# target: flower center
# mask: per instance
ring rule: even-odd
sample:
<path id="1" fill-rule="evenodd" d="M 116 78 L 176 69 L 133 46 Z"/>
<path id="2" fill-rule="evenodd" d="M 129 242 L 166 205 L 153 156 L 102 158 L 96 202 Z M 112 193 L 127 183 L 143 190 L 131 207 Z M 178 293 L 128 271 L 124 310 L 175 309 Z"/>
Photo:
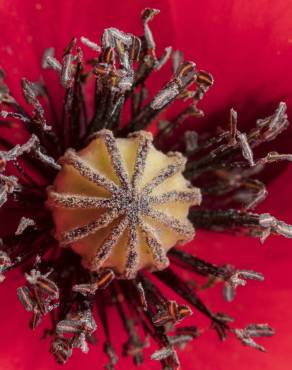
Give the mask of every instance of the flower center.
<path id="1" fill-rule="evenodd" d="M 124 278 L 133 278 L 139 269 L 161 270 L 168 266 L 167 251 L 179 242 L 186 242 L 193 237 L 194 230 L 187 218 L 189 207 L 200 202 L 200 189 L 192 188 L 182 175 L 185 165 L 185 159 L 179 153 L 164 154 L 156 150 L 152 144 L 152 136 L 145 132 L 139 132 L 126 139 L 115 139 L 111 131 L 102 129 L 86 148 L 77 153 L 69 149 L 60 161 L 62 168 L 56 179 L 53 187 L 48 190 L 48 204 L 52 211 L 56 229 L 55 235 L 62 246 L 70 245 L 72 249 L 82 256 L 83 266 L 95 272 L 108 267 Z"/>

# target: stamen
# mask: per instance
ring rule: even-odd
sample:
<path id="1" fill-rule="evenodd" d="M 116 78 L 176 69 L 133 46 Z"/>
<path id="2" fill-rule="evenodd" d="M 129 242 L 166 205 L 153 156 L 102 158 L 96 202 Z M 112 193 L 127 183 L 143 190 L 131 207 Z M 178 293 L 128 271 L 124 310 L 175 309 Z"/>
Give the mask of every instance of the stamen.
<path id="1" fill-rule="evenodd" d="M 15 235 L 20 235 L 29 227 L 31 227 L 36 226 L 36 222 L 32 219 L 26 217 L 22 217 L 16 230 Z"/>
<path id="2" fill-rule="evenodd" d="M 84 44 L 96 52 L 100 52 L 101 51 L 101 47 L 94 42 L 91 41 L 87 38 L 82 36 L 80 39 L 83 44 Z"/>

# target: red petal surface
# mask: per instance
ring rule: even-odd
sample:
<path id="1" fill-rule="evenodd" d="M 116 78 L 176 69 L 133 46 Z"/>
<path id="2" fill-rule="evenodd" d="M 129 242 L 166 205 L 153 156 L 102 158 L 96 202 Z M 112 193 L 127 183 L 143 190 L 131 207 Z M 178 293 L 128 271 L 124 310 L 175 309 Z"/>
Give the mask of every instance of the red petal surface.
<path id="1" fill-rule="evenodd" d="M 162 9 L 162 13 L 152 25 L 156 38 L 163 47 L 173 44 L 185 52 L 185 56 L 196 61 L 198 66 L 212 72 L 217 83 L 202 103 L 209 115 L 197 125 L 205 126 L 225 123 L 230 105 L 238 110 L 243 125 L 249 120 L 271 113 L 279 100 L 285 100 L 290 105 L 289 110 L 292 118 L 291 62 L 292 58 L 292 6 L 289 0 L 270 1 L 266 0 L 221 0 L 196 1 L 192 0 L 146 1 L 114 0 L 102 3 L 95 0 L 74 1 L 70 0 L 23 1 L 19 0 L 0 0 L 0 63 L 8 75 L 7 80 L 15 96 L 19 96 L 19 79 L 23 76 L 35 80 L 40 72 L 39 64 L 44 48 L 54 45 L 59 56 L 62 49 L 72 36 L 84 35 L 94 40 L 100 37 L 103 28 L 115 25 L 126 31 L 142 32 L 139 17 L 140 10 L 147 5 Z M 290 370 L 292 364 L 290 344 L 292 327 L 290 270 L 292 253 L 290 240 L 271 238 L 262 248 L 256 240 L 200 232 L 190 247 L 200 256 L 215 263 L 233 263 L 239 267 L 248 268 L 263 272 L 267 278 L 264 283 L 250 282 L 246 288 L 239 289 L 236 301 L 232 305 L 224 303 L 217 288 L 201 294 L 214 310 L 224 310 L 238 318 L 239 327 L 252 322 L 269 322 L 277 331 L 275 338 L 261 341 L 270 351 L 266 355 L 242 346 L 233 339 L 221 344 L 212 332 L 207 332 L 193 346 L 189 345 L 180 354 L 184 369 L 217 370 L 241 369 L 260 370 Z M 51 370 L 60 368 L 47 353 L 49 341 L 40 341 L 41 330 L 33 333 L 27 329 L 28 317 L 17 300 L 15 290 L 23 282 L 18 273 L 13 273 L 1 287 L 1 303 L 0 370 Z M 261 211 L 269 211 L 284 220 L 292 222 L 292 205 L 290 194 L 292 172 L 290 168 L 270 185 L 270 197 L 262 206 Z M 75 354 L 65 369 L 100 369 L 106 360 L 100 350 L 92 347 L 89 355 Z M 278 150 L 291 150 L 291 136 L 285 134 L 283 139 L 278 141 Z M 116 343 L 122 337 L 120 325 L 114 315 Z M 119 363 L 119 369 L 133 368 L 129 361 Z M 147 361 L 140 369 L 160 368 Z M 197 314 L 191 319 L 201 321 L 201 315 Z"/>
<path id="2" fill-rule="evenodd" d="M 184 51 L 186 58 L 190 58 L 196 61 L 198 67 L 210 71 L 215 79 L 215 85 L 210 91 L 203 104 L 210 120 L 216 118 L 218 124 L 222 124 L 228 117 L 226 109 L 233 106 L 239 112 L 240 124 L 244 125 L 248 119 L 258 118 L 262 114 L 270 114 L 271 111 L 280 100 L 286 101 L 289 105 L 290 117 L 292 110 L 291 68 L 292 54 L 292 6 L 290 0 L 280 0 L 273 2 L 266 0 L 247 1 L 243 0 L 230 0 L 220 1 L 214 0 L 200 1 L 186 0 L 180 1 L 172 0 L 175 29 L 175 46 Z"/>

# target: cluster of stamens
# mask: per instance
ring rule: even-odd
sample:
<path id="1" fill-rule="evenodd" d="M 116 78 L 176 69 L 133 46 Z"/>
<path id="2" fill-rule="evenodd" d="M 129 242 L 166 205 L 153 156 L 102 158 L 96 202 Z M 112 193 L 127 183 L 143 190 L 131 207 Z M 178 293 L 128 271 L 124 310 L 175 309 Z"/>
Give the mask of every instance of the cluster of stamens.
<path id="1" fill-rule="evenodd" d="M 104 331 L 104 350 L 109 360 L 107 368 L 113 370 L 119 358 L 113 345 L 109 311 L 116 309 L 128 338 L 121 351 L 122 355 L 131 355 L 136 366 L 144 362 L 144 348 L 154 341 L 157 347 L 150 358 L 160 362 L 164 370 L 176 370 L 180 368 L 177 351 L 205 332 L 195 325 L 181 326 L 184 318 L 191 316 L 193 309 L 205 315 L 222 341 L 231 333 L 245 345 L 264 351 L 254 338 L 272 335 L 274 331 L 266 324 L 250 324 L 243 328 L 233 327 L 232 319 L 228 314 L 213 312 L 200 298 L 199 289 L 217 283 L 222 283 L 225 300 L 232 301 L 235 297 L 235 290 L 249 280 L 264 281 L 261 273 L 228 265 L 219 266 L 201 259 L 179 247 L 194 237 L 194 229 L 205 229 L 257 237 L 263 242 L 271 233 L 292 238 L 292 226 L 267 213 L 259 214 L 253 211 L 267 196 L 268 192 L 260 177 L 266 166 L 292 160 L 292 155 L 273 151 L 258 158 L 255 148 L 277 138 L 289 126 L 285 103 L 281 103 L 271 116 L 256 121 L 256 125 L 247 132 L 238 127 L 236 110 L 230 109 L 229 126 L 208 134 L 184 129 L 183 123 L 205 115 L 198 105 L 214 82 L 211 74 L 196 67 L 195 63 L 184 60 L 181 52 L 166 48 L 162 56 L 158 56 L 150 24 L 159 11 L 148 8 L 141 13 L 144 34 L 140 37 L 112 28 L 105 29 L 100 44 L 81 36 L 81 45 L 94 51 L 96 57 L 86 60 L 77 39 L 73 38 L 64 51 L 62 61 L 56 57 L 53 48 L 46 49 L 41 66 L 56 73 L 65 92 L 62 113 L 59 118 L 47 87 L 44 79 L 34 82 L 22 79 L 22 92 L 31 112 L 23 108 L 13 96 L 5 82 L 5 73 L 0 69 L 0 121 L 0 227 L 10 219 L 9 225 L 0 231 L 0 284 L 10 271 L 20 265 L 25 271 L 26 282 L 17 291 L 18 297 L 25 310 L 31 314 L 30 328 L 36 329 L 46 314 L 51 316 L 51 327 L 44 333 L 52 338 L 50 350 L 58 363 L 65 364 L 71 356 L 75 347 L 87 352 L 96 332 Z M 153 97 L 147 98 L 147 80 L 161 69 L 171 58 L 173 74 Z M 186 105 L 175 117 L 161 119 L 160 115 L 178 99 Z M 153 282 L 158 279 L 189 305 L 168 298 L 160 285 Z M 15 131 L 21 124 L 27 138 L 20 144 L 14 144 Z M 94 98 L 88 100 L 84 85 L 94 81 Z M 45 109 L 51 109 L 53 122 L 47 123 Z M 197 274 L 207 280 L 203 285 L 194 279 Z M 177 270 L 190 271 L 191 281 Z M 155 135 L 146 132 L 151 124 Z M 95 314 L 102 324 L 96 327 Z M 195 314 L 190 320 L 198 320 Z"/>

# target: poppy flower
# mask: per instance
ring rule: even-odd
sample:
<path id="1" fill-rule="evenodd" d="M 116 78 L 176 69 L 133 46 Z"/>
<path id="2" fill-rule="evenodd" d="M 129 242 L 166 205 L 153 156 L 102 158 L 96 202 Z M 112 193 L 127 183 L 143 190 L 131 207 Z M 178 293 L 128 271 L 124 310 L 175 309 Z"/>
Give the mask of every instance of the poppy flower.
<path id="1" fill-rule="evenodd" d="M 292 160 L 287 116 L 291 116 L 292 98 L 289 71 L 292 53 L 291 7 L 287 1 L 281 0 L 271 5 L 266 0 L 246 1 L 155 1 L 97 3 L 93 1 L 5 1 L 0 2 L 0 62 L 1 66 L 0 83 L 1 118 L 0 125 L 0 202 L 1 238 L 0 271 L 2 299 L 1 314 L 0 364 L 2 369 L 58 369 L 54 359 L 70 368 L 114 367 L 117 355 L 128 354 L 117 364 L 119 368 L 133 367 L 133 359 L 142 369 L 159 367 L 160 359 L 164 368 L 178 368 L 177 353 L 183 369 L 215 369 L 241 368 L 290 369 L 289 336 L 291 329 L 289 293 L 291 242 L 281 236 L 291 237 L 291 201 L 289 195 L 291 169 L 286 163 Z M 58 195 L 62 191 L 68 193 L 69 188 L 58 186 L 76 181 L 61 166 L 71 166 L 84 172 L 67 149 L 86 150 L 91 135 L 104 128 L 111 129 L 99 139 L 111 142 L 112 167 L 119 173 L 118 158 L 113 153 L 120 145 L 109 132 L 126 138 L 128 134 L 141 129 L 153 132 L 155 147 L 161 152 L 178 149 L 188 159 L 184 176 L 192 182 L 195 196 L 185 195 L 181 198 L 163 189 L 163 199 L 175 199 L 176 205 L 168 208 L 169 220 L 186 199 L 195 205 L 190 212 L 190 218 L 196 230 L 196 237 L 183 247 L 169 251 L 170 267 L 153 264 L 154 273 L 139 271 L 135 279 L 125 274 L 118 279 L 120 268 L 115 259 L 103 269 L 89 272 L 90 268 L 82 266 L 79 254 L 88 257 L 84 243 L 74 247 L 75 236 L 69 240 L 77 252 L 61 248 L 62 222 L 68 215 L 62 208 L 75 208 L 83 193 L 69 199 Z M 53 186 L 55 191 L 48 196 L 58 198 L 61 211 L 47 207 L 47 186 Z M 162 245 L 163 237 L 154 243 L 148 230 L 143 234 L 149 249 Z M 181 223 L 165 223 L 175 229 L 182 239 L 186 230 Z M 123 193 L 117 207 L 128 209 Z M 127 99 L 122 119 L 117 113 Z M 78 238 L 83 235 L 84 227 L 78 223 Z M 204 196 L 199 207 L 198 187 Z M 270 353 L 260 353 L 249 346 L 263 351 L 266 346 Z M 274 335 L 274 328 L 277 333 L 268 340 L 257 337 Z M 150 264 L 161 260 L 154 254 Z M 30 326 L 37 331 L 29 331 L 27 323 L 30 314 Z M 52 236 L 51 232 L 54 227 L 61 232 Z M 184 53 L 170 51 L 170 45 Z M 154 168 L 160 165 L 154 161 L 148 168 Z M 248 287 L 234 289 L 248 281 Z M 88 197 L 78 204 L 89 204 Z M 161 10 L 158 16 L 152 6 Z M 158 182 L 166 179 L 160 173 Z M 259 247 L 258 237 L 265 243 Z M 49 345 L 53 356 L 47 354 Z M 149 97 L 144 96 L 146 85 Z"/>

